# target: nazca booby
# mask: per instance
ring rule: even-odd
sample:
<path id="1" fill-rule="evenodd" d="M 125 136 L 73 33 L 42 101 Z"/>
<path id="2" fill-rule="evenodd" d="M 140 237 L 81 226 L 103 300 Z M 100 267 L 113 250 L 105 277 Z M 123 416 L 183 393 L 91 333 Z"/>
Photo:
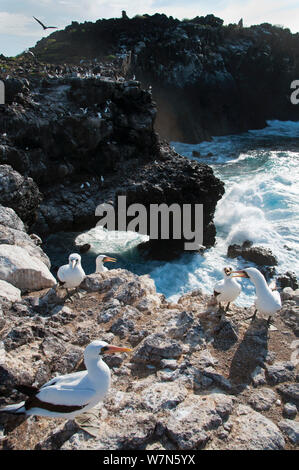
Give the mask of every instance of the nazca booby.
<path id="1" fill-rule="evenodd" d="M 233 272 L 231 267 L 224 267 L 223 271 L 223 275 L 224 279 L 216 283 L 214 287 L 214 297 L 219 304 L 219 308 L 222 309 L 221 302 L 227 302 L 226 311 L 228 311 L 230 303 L 232 302 L 237 298 L 241 291 L 241 287 L 239 283 L 233 278 L 232 272 Z"/>
<path id="2" fill-rule="evenodd" d="M 256 291 L 255 306 L 255 310 L 254 315 L 246 319 L 252 318 L 253 321 L 256 317 L 257 311 L 263 315 L 263 316 L 268 315 L 267 323 L 269 326 L 272 322 L 272 317 L 282 306 L 280 294 L 276 289 L 276 285 L 270 286 L 268 285 L 264 277 L 260 271 L 254 267 L 250 267 L 242 270 L 236 271 L 232 271 L 236 277 L 242 277 L 249 278 L 255 286 Z"/>
<path id="3" fill-rule="evenodd" d="M 95 340 L 90 343 L 86 348 L 84 352 L 84 360 L 87 370 L 68 374 L 55 377 L 39 388 L 25 385 L 20 385 L 15 388 L 29 397 L 25 401 L 2 408 L 0 412 L 6 412 L 16 414 L 34 415 L 41 416 L 65 418 L 70 419 L 92 408 L 99 402 L 103 400 L 110 387 L 111 375 L 108 365 L 103 361 L 102 356 L 105 354 L 121 352 L 129 352 L 133 349 L 110 345 L 103 341 Z"/>
<path id="4" fill-rule="evenodd" d="M 108 256 L 104 255 L 98 255 L 96 259 L 96 273 L 108 271 L 108 269 L 102 264 L 105 262 L 116 262 L 117 260 Z"/>
<path id="5" fill-rule="evenodd" d="M 78 253 L 74 253 L 69 256 L 69 264 L 61 266 L 57 272 L 57 276 L 62 286 L 67 289 L 70 288 L 75 288 L 79 286 L 85 277 L 85 273 L 81 265 L 81 257 Z"/>

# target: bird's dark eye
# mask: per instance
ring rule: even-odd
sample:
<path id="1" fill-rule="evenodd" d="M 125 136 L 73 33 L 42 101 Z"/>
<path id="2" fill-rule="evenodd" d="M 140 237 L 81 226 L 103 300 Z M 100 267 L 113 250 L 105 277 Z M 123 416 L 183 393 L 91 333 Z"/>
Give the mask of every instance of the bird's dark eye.
<path id="1" fill-rule="evenodd" d="M 104 348 L 103 346 L 100 352 L 100 354 L 101 354 L 106 351 L 108 351 L 109 347 L 108 346 L 104 346 Z"/>

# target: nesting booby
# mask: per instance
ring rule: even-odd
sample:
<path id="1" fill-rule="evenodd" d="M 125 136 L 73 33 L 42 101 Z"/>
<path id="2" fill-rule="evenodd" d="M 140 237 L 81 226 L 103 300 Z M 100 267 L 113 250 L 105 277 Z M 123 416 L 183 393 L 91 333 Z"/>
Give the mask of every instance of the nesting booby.
<path id="1" fill-rule="evenodd" d="M 51 26 L 46 26 L 39 20 L 35 17 L 33 16 L 34 19 L 41 25 L 44 30 L 49 29 L 57 29 L 57 27 Z"/>
<path id="2" fill-rule="evenodd" d="M 214 296 L 216 300 L 219 304 L 219 308 L 222 309 L 221 302 L 227 302 L 226 311 L 228 311 L 231 302 L 233 302 L 239 295 L 241 291 L 241 287 L 239 283 L 233 278 L 232 272 L 233 272 L 231 267 L 225 267 L 223 270 L 223 275 L 224 279 L 218 282 L 214 287 Z"/>
<path id="3" fill-rule="evenodd" d="M 55 377 L 39 388 L 25 385 L 16 386 L 17 390 L 28 396 L 26 400 L 17 404 L 9 405 L 1 409 L 0 412 L 6 412 L 18 414 L 65 418 L 70 419 L 92 408 L 99 402 L 103 400 L 110 387 L 111 375 L 108 365 L 103 361 L 102 356 L 106 354 L 121 352 L 131 352 L 131 348 L 112 346 L 103 341 L 95 340 L 88 345 L 84 352 L 84 362 L 87 370 L 77 372 Z"/>
<path id="4" fill-rule="evenodd" d="M 109 257 L 105 255 L 99 255 L 96 259 L 96 273 L 108 271 L 108 267 L 107 269 L 103 264 L 105 262 L 114 262 L 118 261 L 114 258 Z"/>
<path id="5" fill-rule="evenodd" d="M 255 286 L 256 291 L 255 306 L 255 310 L 254 315 L 246 319 L 250 319 L 254 320 L 256 317 L 257 311 L 263 315 L 263 316 L 268 315 L 267 323 L 269 327 L 272 322 L 272 316 L 280 309 L 282 305 L 280 295 L 275 286 L 268 286 L 267 282 L 261 272 L 257 268 L 252 267 L 241 270 L 237 271 L 233 271 L 237 277 L 242 277 L 249 278 Z"/>
<path id="6" fill-rule="evenodd" d="M 69 264 L 61 266 L 57 272 L 57 276 L 59 280 L 59 284 L 63 286 L 63 287 L 67 289 L 71 288 L 75 288 L 79 286 L 85 277 L 85 273 L 81 265 L 81 257 L 78 253 L 74 253 L 69 256 Z"/>

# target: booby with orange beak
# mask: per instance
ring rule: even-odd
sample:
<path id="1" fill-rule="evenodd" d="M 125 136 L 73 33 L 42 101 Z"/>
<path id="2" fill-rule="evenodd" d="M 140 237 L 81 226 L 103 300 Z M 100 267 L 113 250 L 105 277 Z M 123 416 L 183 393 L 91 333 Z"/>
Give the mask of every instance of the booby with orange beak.
<path id="1" fill-rule="evenodd" d="M 111 379 L 111 375 L 109 367 L 103 360 L 103 355 L 113 353 L 133 351 L 129 348 L 114 346 L 103 341 L 95 340 L 90 343 L 86 348 L 84 352 L 84 362 L 87 370 L 77 372 L 55 377 L 45 384 L 40 388 L 24 385 L 20 385 L 16 387 L 17 390 L 27 395 L 26 401 L 4 407 L 0 411 L 9 413 L 63 418 L 71 419 L 80 414 L 92 408 L 104 399 L 110 387 Z"/>
<path id="2" fill-rule="evenodd" d="M 261 272 L 257 268 L 252 267 L 241 270 L 232 272 L 235 277 L 244 277 L 250 279 L 255 286 L 256 292 L 255 306 L 255 310 L 254 315 L 246 319 L 250 319 L 254 320 L 256 317 L 257 311 L 263 315 L 268 315 L 267 323 L 269 327 L 272 322 L 272 316 L 278 311 L 279 311 L 282 305 L 280 295 L 274 286 L 268 286 L 267 282 Z"/>
<path id="3" fill-rule="evenodd" d="M 104 255 L 99 255 L 96 259 L 96 273 L 108 271 L 108 267 L 107 269 L 103 264 L 103 263 L 108 262 L 116 262 L 117 260 L 108 256 Z"/>

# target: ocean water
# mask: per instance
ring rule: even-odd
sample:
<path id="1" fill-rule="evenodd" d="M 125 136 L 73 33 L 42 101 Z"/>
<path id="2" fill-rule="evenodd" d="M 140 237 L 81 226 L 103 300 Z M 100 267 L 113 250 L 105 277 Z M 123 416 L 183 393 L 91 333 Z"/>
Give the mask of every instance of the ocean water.
<path id="1" fill-rule="evenodd" d="M 177 260 L 169 262 L 145 261 L 136 250 L 136 245 L 148 237 L 131 232 L 109 232 L 97 227 L 83 234 L 71 233 L 63 233 L 52 235 L 47 239 L 44 247 L 51 260 L 54 268 L 66 263 L 68 256 L 73 249 L 75 237 L 81 243 L 89 243 L 93 246 L 90 251 L 82 256 L 82 264 L 87 274 L 94 272 L 96 255 L 104 253 L 117 258 L 117 264 L 106 264 L 110 268 L 119 267 L 128 269 L 138 274 L 148 273 L 155 280 L 157 291 L 163 293 L 168 299 L 175 301 L 184 293 L 199 288 L 205 293 L 211 294 L 216 282 L 222 278 L 222 270 L 225 265 L 240 269 L 254 264 L 237 259 L 228 259 L 226 255 L 229 244 L 242 242 L 248 240 L 271 249 L 278 259 L 277 273 L 283 273 L 290 270 L 299 275 L 299 243 L 297 234 L 299 225 L 298 203 L 299 197 L 299 122 L 270 121 L 265 129 L 245 132 L 241 134 L 216 137 L 209 142 L 205 142 L 195 145 L 172 142 L 171 144 L 178 153 L 212 166 L 215 173 L 225 184 L 225 194 L 218 204 L 215 215 L 217 234 L 216 245 L 201 255 L 197 253 L 185 253 Z M 249 280 L 239 280 L 242 284 L 242 292 L 235 303 L 244 306 L 252 305 L 254 297 L 254 288 Z M 194 157 L 192 151 L 200 152 L 200 157 Z"/>

